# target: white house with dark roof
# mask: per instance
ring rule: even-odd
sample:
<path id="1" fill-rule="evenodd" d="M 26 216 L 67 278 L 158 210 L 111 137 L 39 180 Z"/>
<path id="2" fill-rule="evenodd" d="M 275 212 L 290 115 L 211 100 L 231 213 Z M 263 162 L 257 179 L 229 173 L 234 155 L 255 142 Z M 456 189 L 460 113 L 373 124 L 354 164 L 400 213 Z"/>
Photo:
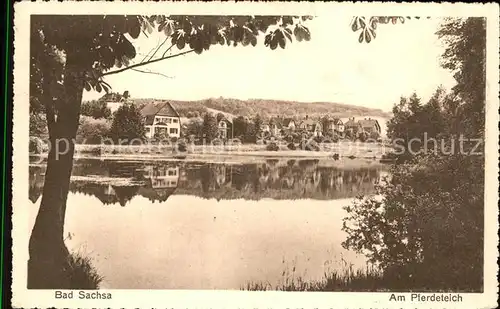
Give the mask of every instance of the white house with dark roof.
<path id="1" fill-rule="evenodd" d="M 179 138 L 180 136 L 181 123 L 180 122 L 180 116 L 174 108 L 169 102 L 154 102 L 145 105 L 141 110 L 141 113 L 144 118 L 146 133 L 146 138 L 153 138 L 156 133 L 165 133 L 166 136 Z"/>

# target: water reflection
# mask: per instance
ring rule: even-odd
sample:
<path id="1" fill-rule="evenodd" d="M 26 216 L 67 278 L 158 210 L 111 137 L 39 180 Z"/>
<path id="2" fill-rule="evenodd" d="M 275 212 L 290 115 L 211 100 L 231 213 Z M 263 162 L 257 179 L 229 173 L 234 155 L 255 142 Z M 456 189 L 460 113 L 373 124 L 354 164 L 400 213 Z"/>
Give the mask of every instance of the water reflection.
<path id="1" fill-rule="evenodd" d="M 92 160 L 76 162 L 73 169 L 73 176 L 70 188 L 71 192 L 80 192 L 97 197 L 104 205 L 117 204 L 124 206 L 135 196 L 140 195 L 154 202 L 164 202 L 173 194 L 191 195 L 205 198 L 258 200 L 268 198 L 283 200 L 304 199 L 328 200 L 350 198 L 360 194 L 369 194 L 374 192 L 375 186 L 387 172 L 380 168 L 365 168 L 345 169 L 332 166 L 320 160 L 279 160 L 273 159 L 261 163 L 241 164 L 224 164 L 193 162 L 139 163 L 123 163 Z M 46 165 L 30 165 L 30 184 L 29 197 L 32 202 L 36 202 L 41 195 Z"/>

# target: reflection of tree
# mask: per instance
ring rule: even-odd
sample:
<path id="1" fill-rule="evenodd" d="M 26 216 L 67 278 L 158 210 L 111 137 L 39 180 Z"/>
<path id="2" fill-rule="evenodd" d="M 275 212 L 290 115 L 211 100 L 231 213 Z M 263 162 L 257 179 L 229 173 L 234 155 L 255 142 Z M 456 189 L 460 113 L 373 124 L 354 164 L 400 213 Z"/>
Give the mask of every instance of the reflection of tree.
<path id="1" fill-rule="evenodd" d="M 102 175 L 108 177 L 131 177 L 144 183 L 142 187 L 117 186 L 110 182 L 111 186 L 94 184 L 79 181 L 71 183 L 71 190 L 88 194 L 98 197 L 103 204 L 126 203 L 136 194 L 146 197 L 151 201 L 165 202 L 172 194 L 181 194 L 194 195 L 206 198 L 227 199 L 247 199 L 258 200 L 263 198 L 284 199 L 294 199 L 303 198 L 327 200 L 331 199 L 350 198 L 360 194 L 370 194 L 375 192 L 375 186 L 383 174 L 378 170 L 373 168 L 343 169 L 328 166 L 318 160 L 270 160 L 265 163 L 232 165 L 228 164 L 186 163 L 147 164 L 108 162 L 85 163 L 83 166 L 75 165 L 75 173 L 81 175 Z M 30 199 L 36 202 L 43 182 L 43 167 L 30 167 Z"/>

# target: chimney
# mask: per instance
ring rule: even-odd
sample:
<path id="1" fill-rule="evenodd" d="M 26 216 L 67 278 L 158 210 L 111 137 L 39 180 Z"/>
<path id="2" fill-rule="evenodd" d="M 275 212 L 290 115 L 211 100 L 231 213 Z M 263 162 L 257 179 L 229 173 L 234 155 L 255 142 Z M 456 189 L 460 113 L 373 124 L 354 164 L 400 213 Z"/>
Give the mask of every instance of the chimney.
<path id="1" fill-rule="evenodd" d="M 308 115 L 306 115 L 306 121 L 308 119 Z"/>

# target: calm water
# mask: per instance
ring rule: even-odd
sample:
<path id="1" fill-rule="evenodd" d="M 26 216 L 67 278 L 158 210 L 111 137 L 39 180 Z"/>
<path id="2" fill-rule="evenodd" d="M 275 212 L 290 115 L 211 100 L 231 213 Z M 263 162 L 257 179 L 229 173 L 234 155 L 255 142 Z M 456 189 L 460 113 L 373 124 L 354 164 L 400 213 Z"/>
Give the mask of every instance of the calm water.
<path id="1" fill-rule="evenodd" d="M 65 233 L 69 247 L 92 257 L 98 270 L 106 279 L 102 287 L 122 289 L 128 288 L 141 289 L 238 289 L 250 281 L 280 283 L 284 269 L 292 270 L 295 265 L 296 274 L 308 278 L 320 278 L 327 269 L 340 268 L 347 262 L 355 267 L 364 267 L 365 258 L 341 248 L 345 236 L 341 230 L 344 213 L 342 206 L 347 205 L 356 195 L 374 193 L 374 187 L 386 173 L 383 168 L 344 169 L 332 166 L 329 161 L 307 160 L 272 160 L 243 164 L 221 164 L 194 162 L 143 163 L 121 163 L 90 160 L 75 162 L 65 225 Z M 32 164 L 30 168 L 30 200 L 37 206 L 32 208 L 32 218 L 37 214 L 46 166 L 42 164 Z"/>

